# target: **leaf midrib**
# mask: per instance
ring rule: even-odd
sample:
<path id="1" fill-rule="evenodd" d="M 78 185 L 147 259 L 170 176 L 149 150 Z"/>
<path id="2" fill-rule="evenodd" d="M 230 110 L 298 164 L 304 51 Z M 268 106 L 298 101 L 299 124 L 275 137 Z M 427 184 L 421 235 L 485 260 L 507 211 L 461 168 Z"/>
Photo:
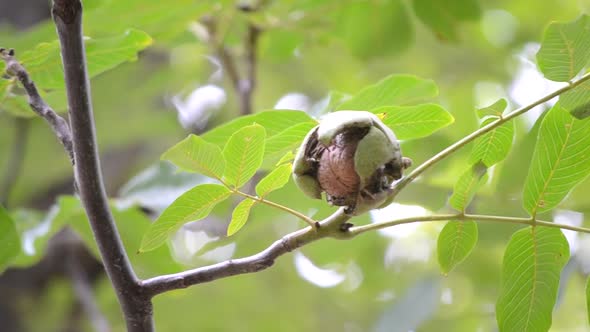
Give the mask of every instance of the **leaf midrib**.
<path id="1" fill-rule="evenodd" d="M 533 248 L 533 266 L 532 287 L 530 299 L 529 306 L 526 319 L 525 332 L 527 332 L 533 307 L 536 290 L 537 274 L 538 262 L 537 251 L 536 230 L 535 226 L 533 226 L 531 232 Z"/>
<path id="2" fill-rule="evenodd" d="M 251 135 L 249 140 L 246 141 L 243 152 L 240 157 L 239 166 L 237 170 L 235 182 L 234 184 L 237 189 L 240 185 L 240 181 L 243 175 L 244 171 L 244 166 L 246 162 L 247 156 L 248 154 L 245 152 L 249 151 L 250 147 L 254 141 L 255 135 Z"/>
<path id="3" fill-rule="evenodd" d="M 538 197 L 531 215 L 535 217 L 539 207 L 539 203 L 544 200 L 547 189 L 549 184 L 553 178 L 555 172 L 561 161 L 564 151 L 565 151 L 571 135 L 571 133 L 573 130 L 573 124 L 574 120 L 572 118 L 569 123 L 565 125 L 567 131 L 565 139 L 563 143 L 559 154 L 549 174 L 549 175 L 544 184 L 543 189 L 540 193 L 539 197 Z"/>
<path id="4" fill-rule="evenodd" d="M 574 63 L 574 58 L 573 51 L 570 44 L 569 44 L 567 39 L 563 31 L 561 26 L 558 30 L 561 37 L 562 38 L 567 50 L 568 56 L 570 58 L 569 65 L 569 72 L 568 77 L 570 78 L 574 76 L 574 71 L 573 67 Z"/>
<path id="5" fill-rule="evenodd" d="M 457 248 L 459 243 L 458 239 L 462 237 L 461 236 L 463 229 L 464 225 L 463 222 L 459 222 L 458 226 L 456 230 L 456 234 L 457 238 L 455 239 L 458 241 L 454 241 L 453 248 L 450 257 L 450 261 L 454 263 Z"/>

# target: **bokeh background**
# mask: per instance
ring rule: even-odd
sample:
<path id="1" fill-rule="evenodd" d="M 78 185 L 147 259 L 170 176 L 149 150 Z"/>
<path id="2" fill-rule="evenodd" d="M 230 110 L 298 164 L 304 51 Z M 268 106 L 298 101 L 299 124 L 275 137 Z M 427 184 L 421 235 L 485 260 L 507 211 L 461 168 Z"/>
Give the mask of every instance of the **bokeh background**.
<path id="1" fill-rule="evenodd" d="M 453 114 L 455 123 L 430 137 L 402 143 L 403 152 L 418 164 L 479 126 L 474 110 L 505 97 L 512 108 L 526 105 L 560 86 L 539 75 L 534 59 L 544 28 L 552 21 L 570 21 L 590 9 L 590 0 L 451 0 L 381 0 L 193 1 L 85 0 L 86 34 L 96 38 L 122 34 L 128 27 L 143 30 L 153 38 L 153 44 L 138 54 L 138 58 L 92 79 L 96 124 L 105 179 L 128 252 L 140 277 L 148 277 L 257 253 L 282 235 L 303 226 L 297 219 L 266 207 L 256 207 L 246 228 L 231 238 L 223 237 L 234 202 L 221 203 L 207 219 L 181 228 L 166 247 L 148 254 L 136 254 L 141 237 L 151 219 L 186 189 L 207 180 L 197 175 L 181 173 L 159 159 L 160 154 L 191 132 L 199 133 L 239 116 L 240 101 L 218 56 L 221 45 L 230 51 L 241 74 L 246 70 L 244 35 L 249 22 L 264 28 L 257 45 L 257 82 L 253 102 L 254 111 L 273 109 L 299 109 L 318 115 L 332 91 L 352 94 L 392 73 L 407 73 L 435 80 L 440 91 L 437 101 Z M 496 331 L 494 307 L 499 290 L 503 249 L 517 226 L 480 223 L 479 241 L 472 255 L 448 276 L 442 275 L 436 260 L 436 239 L 443 223 L 405 225 L 361 236 L 351 241 L 324 240 L 280 258 L 270 270 L 234 277 L 160 295 L 154 301 L 157 329 L 166 331 Z M 113 290 L 103 272 L 80 204 L 72 195 L 72 173 L 69 161 L 47 125 L 27 110 L 0 110 L 0 174 L 6 173 L 16 152 L 24 154 L 13 183 L 1 198 L 15 218 L 23 238 L 23 255 L 0 276 L 0 331 L 94 331 L 106 323 L 111 331 L 125 330 Z M 495 167 L 490 180 L 480 191 L 470 208 L 475 212 L 525 217 L 520 197 L 535 139 L 537 119 L 547 104 L 516 120 L 516 143 L 507 159 Z M 469 155 L 469 146 L 429 171 L 400 195 L 397 204 L 353 220 L 360 224 L 425 213 L 448 211 L 447 201 Z M 584 287 L 590 268 L 590 237 L 567 233 L 573 257 L 565 268 L 551 331 L 588 331 Z M 0 46 L 15 48 L 18 54 L 33 49 L 38 43 L 56 40 L 47 0 L 0 0 Z M 542 218 L 577 225 L 584 223 L 590 207 L 590 180 L 584 180 L 556 210 Z M 335 210 L 322 202 L 309 200 L 290 183 L 269 198 L 319 219 Z M 90 284 L 99 317 L 89 316 L 79 290 Z M 217 37 L 212 42 L 204 22 L 216 21 Z M 56 95 L 56 105 L 63 105 L 63 96 Z"/>

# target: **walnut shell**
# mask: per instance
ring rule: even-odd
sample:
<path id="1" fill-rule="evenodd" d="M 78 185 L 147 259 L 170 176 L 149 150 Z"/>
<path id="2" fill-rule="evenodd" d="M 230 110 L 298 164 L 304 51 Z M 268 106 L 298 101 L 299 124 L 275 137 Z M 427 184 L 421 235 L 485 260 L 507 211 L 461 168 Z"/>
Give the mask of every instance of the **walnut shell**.
<path id="1" fill-rule="evenodd" d="M 402 177 L 402 170 L 410 165 L 409 159 L 402 157 L 399 143 L 391 129 L 384 125 L 376 115 L 362 111 L 339 111 L 327 115 L 321 120 L 320 124 L 309 132 L 301 146 L 295 159 L 293 175 L 296 183 L 303 192 L 314 198 L 321 198 L 321 193 L 325 191 L 327 202 L 337 206 L 347 206 L 350 213 L 359 213 L 378 206 L 384 202 L 392 182 Z"/>

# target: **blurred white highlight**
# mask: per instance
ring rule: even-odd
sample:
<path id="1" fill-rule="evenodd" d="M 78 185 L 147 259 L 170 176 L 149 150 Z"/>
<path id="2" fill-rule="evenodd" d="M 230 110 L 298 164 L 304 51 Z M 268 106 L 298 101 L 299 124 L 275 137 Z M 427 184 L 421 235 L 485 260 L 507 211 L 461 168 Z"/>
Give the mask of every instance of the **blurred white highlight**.
<path id="1" fill-rule="evenodd" d="M 510 85 L 509 90 L 509 94 L 512 100 L 519 106 L 527 105 L 566 85 L 566 83 L 559 82 L 555 82 L 545 79 L 538 69 L 535 63 L 535 56 L 540 47 L 539 43 L 527 43 L 522 50 L 517 56 L 519 62 L 519 66 L 516 72 L 515 78 Z M 544 109 L 552 106 L 557 102 L 557 98 L 555 98 L 542 105 L 536 107 L 524 114 L 524 118 L 531 128 Z"/>
<path id="2" fill-rule="evenodd" d="M 178 95 L 174 96 L 171 100 L 178 113 L 178 119 L 182 127 L 188 130 L 194 130 L 199 131 L 204 129 L 211 115 L 220 109 L 226 102 L 226 94 L 223 89 L 215 85 L 209 84 L 200 87 L 196 89 L 184 100 Z"/>
<path id="3" fill-rule="evenodd" d="M 275 105 L 273 109 L 286 110 L 299 110 L 307 112 L 311 106 L 311 100 L 305 95 L 301 93 L 293 92 L 285 95 L 280 98 Z"/>
<path id="4" fill-rule="evenodd" d="M 409 223 L 383 229 L 379 230 L 378 233 L 392 240 L 385 252 L 384 263 L 386 267 L 393 267 L 397 270 L 401 269 L 400 262 L 429 262 L 436 244 L 436 240 L 431 233 L 426 231 L 423 223 Z M 426 215 L 432 214 L 423 207 L 416 205 L 406 205 L 393 203 L 384 208 L 370 211 L 370 215 L 373 223 L 383 222 L 408 217 Z"/>
<path id="5" fill-rule="evenodd" d="M 572 226 L 581 226 L 584 219 L 584 214 L 582 213 L 569 210 L 558 210 L 554 213 L 553 220 L 555 223 L 564 224 Z M 579 236 L 578 232 L 562 229 L 562 231 L 568 242 L 569 243 L 570 251 L 572 254 L 576 252 L 578 248 L 579 240 Z"/>
<path id="6" fill-rule="evenodd" d="M 300 252 L 296 252 L 294 256 L 295 266 L 298 273 L 303 279 L 321 288 L 328 288 L 336 286 L 344 281 L 346 277 L 344 273 L 339 273 L 334 269 L 325 268 L 323 269 L 318 267 L 308 258 Z"/>

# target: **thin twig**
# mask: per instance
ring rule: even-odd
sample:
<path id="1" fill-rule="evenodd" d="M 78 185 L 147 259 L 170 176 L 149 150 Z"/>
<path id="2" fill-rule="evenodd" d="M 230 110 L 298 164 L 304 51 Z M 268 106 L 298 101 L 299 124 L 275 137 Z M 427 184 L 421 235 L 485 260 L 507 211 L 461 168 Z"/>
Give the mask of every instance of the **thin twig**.
<path id="1" fill-rule="evenodd" d="M 219 59 L 224 72 L 227 76 L 235 91 L 238 92 L 240 83 L 240 76 L 235 63 L 233 54 L 231 52 L 223 43 L 220 37 L 216 20 L 212 17 L 206 16 L 201 19 L 201 22 L 207 30 L 208 38 L 208 42 L 210 46 L 214 51 Z"/>
<path id="2" fill-rule="evenodd" d="M 404 224 L 422 222 L 442 221 L 453 220 L 464 220 L 508 223 L 521 224 L 533 226 L 539 226 L 563 229 L 586 233 L 590 233 L 590 229 L 587 228 L 538 220 L 531 218 L 512 217 L 488 215 L 466 214 L 459 213 L 457 214 L 431 215 L 421 216 L 417 216 L 378 223 L 374 223 L 356 227 L 350 227 L 348 234 L 350 237 L 354 237 L 363 233 L 399 225 Z"/>
<path id="3" fill-rule="evenodd" d="M 253 93 L 257 84 L 257 62 L 258 58 L 257 54 L 258 42 L 261 31 L 259 27 L 252 23 L 248 24 L 246 37 L 244 42 L 246 67 L 244 78 L 240 74 L 236 62 L 235 56 L 228 47 L 223 44 L 223 38 L 219 36 L 219 32 L 215 20 L 210 17 L 206 17 L 201 21 L 208 30 L 209 38 L 209 42 L 217 55 L 222 65 L 223 69 L 232 85 L 235 92 L 239 96 L 240 115 L 247 115 L 253 113 Z"/>
<path id="4" fill-rule="evenodd" d="M 258 41 L 261 31 L 257 26 L 251 23 L 248 27 L 245 49 L 246 47 L 246 77 L 239 82 L 238 91 L 240 96 L 241 112 L 242 115 L 247 115 L 252 113 L 253 107 L 253 93 L 256 87 L 257 81 L 257 77 L 256 73 L 257 69 L 257 51 Z"/>
<path id="5" fill-rule="evenodd" d="M 128 331 L 154 331 L 153 310 L 150 298 L 145 295 L 131 266 L 114 221 L 106 195 L 99 162 L 88 75 L 82 29 L 82 5 L 80 0 L 54 0 L 52 11 L 61 47 L 61 54 L 64 70 L 72 132 L 75 161 L 75 174 L 81 200 L 84 206 L 108 276 L 115 290 L 122 308 Z"/>
<path id="6" fill-rule="evenodd" d="M 15 123 L 14 138 L 12 144 L 12 151 L 10 155 L 7 159 L 6 169 L 2 180 L 0 183 L 0 203 L 7 208 L 10 195 L 18 178 L 21 171 L 29 135 L 30 123 L 29 119 L 19 117 L 14 119 Z"/>
<path id="7" fill-rule="evenodd" d="M 225 73 L 226 73 L 235 91 L 239 91 L 240 81 L 240 76 L 235 63 L 233 55 L 229 49 L 223 45 L 218 48 L 217 53 L 219 57 Z"/>
<path id="8" fill-rule="evenodd" d="M 244 197 L 261 203 L 281 210 L 297 217 L 305 222 L 310 226 L 317 227 L 317 223 L 314 219 L 309 217 L 304 214 L 290 208 L 281 204 L 270 201 L 262 197 L 254 196 L 246 193 L 239 190 L 231 190 L 236 194 Z"/>
<path id="9" fill-rule="evenodd" d="M 457 150 L 461 148 L 479 137 L 496 128 L 508 121 L 518 116 L 523 114 L 537 106 L 542 104 L 572 89 L 590 79 L 590 73 L 587 73 L 579 79 L 562 88 L 557 90 L 550 94 L 528 105 L 515 110 L 505 116 L 500 118 L 477 130 L 448 147 L 417 167 L 408 175 L 394 185 L 392 195 L 395 195 L 400 192 L 403 188 L 414 180 L 425 171 Z"/>
<path id="10" fill-rule="evenodd" d="M 14 50 L 8 50 L 0 47 L 0 57 L 6 64 L 6 72 L 10 75 L 16 76 L 23 86 L 29 98 L 29 104 L 32 110 L 47 121 L 58 138 L 64 147 L 72 163 L 74 163 L 72 141 L 72 135 L 69 127 L 67 121 L 57 114 L 43 99 L 40 95 L 34 83 L 30 78 L 26 70 L 14 57 Z"/>

